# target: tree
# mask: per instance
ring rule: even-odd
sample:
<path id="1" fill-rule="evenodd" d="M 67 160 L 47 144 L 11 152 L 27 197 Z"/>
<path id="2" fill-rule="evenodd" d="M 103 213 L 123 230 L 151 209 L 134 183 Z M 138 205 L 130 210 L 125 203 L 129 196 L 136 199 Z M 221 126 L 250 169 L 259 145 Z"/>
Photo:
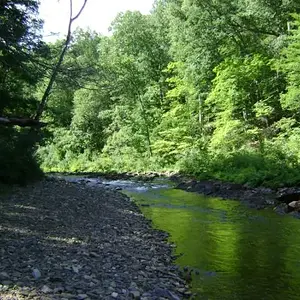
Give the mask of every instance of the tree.
<path id="1" fill-rule="evenodd" d="M 43 22 L 37 19 L 38 1 L 34 0 L 28 0 L 26 1 L 4 1 L 0 2 L 0 19 L 1 23 L 0 34 L 0 96 L 1 100 L 0 107 L 0 115 L 12 115 L 17 116 L 30 117 L 36 104 L 36 100 L 30 95 L 29 89 L 36 84 L 43 69 L 38 62 L 37 56 L 45 53 L 47 49 L 41 41 L 39 31 Z"/>
<path id="2" fill-rule="evenodd" d="M 23 129 L 24 126 L 33 126 L 42 125 L 42 123 L 32 120 L 31 116 L 36 109 L 37 101 L 33 95 L 32 92 L 42 73 L 46 66 L 41 63 L 40 57 L 47 55 L 47 47 L 40 40 L 40 30 L 42 22 L 37 19 L 38 1 L 34 0 L 18 1 L 0 1 L 0 21 L 1 25 L 0 32 L 0 114 L 0 141 L 1 145 L 0 154 L 0 182 L 24 182 L 28 179 L 35 177 L 41 174 L 40 170 L 33 156 L 33 152 L 36 141 L 36 137 L 29 135 L 27 129 Z M 15 129 L 14 125 L 21 126 L 21 129 Z"/>
<path id="3" fill-rule="evenodd" d="M 84 0 L 84 1 L 81 7 L 77 13 L 77 14 L 73 15 L 73 2 L 74 1 L 70 0 L 70 11 L 68 29 L 66 39 L 64 45 L 60 54 L 57 62 L 54 68 L 42 98 L 37 110 L 35 117 L 35 120 L 39 120 L 41 118 L 42 114 L 45 109 L 47 101 L 56 78 L 62 64 L 65 55 L 69 46 L 70 40 L 71 42 L 72 25 L 75 20 L 79 17 L 83 10 L 88 0 Z"/>
<path id="4" fill-rule="evenodd" d="M 286 75 L 287 85 L 287 91 L 282 95 L 281 99 L 281 103 L 284 109 L 288 110 L 294 114 L 299 118 L 300 92 L 300 86 L 299 82 L 300 78 L 300 69 L 299 62 L 300 52 L 299 48 L 300 42 L 300 15 L 293 14 L 295 21 L 291 24 L 293 28 L 290 33 L 292 34 L 288 38 L 288 43 L 284 49 L 283 49 L 281 57 L 277 60 L 277 68 L 281 71 Z"/>

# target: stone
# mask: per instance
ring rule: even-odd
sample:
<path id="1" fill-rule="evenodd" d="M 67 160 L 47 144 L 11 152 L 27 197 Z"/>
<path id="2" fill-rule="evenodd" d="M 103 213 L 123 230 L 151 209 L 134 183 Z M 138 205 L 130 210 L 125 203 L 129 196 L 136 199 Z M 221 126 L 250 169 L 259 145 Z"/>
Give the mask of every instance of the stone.
<path id="1" fill-rule="evenodd" d="M 60 297 L 67 299 L 69 299 L 74 297 L 74 295 L 70 293 L 62 293 L 61 292 Z"/>
<path id="2" fill-rule="evenodd" d="M 24 296 L 29 296 L 29 294 L 32 296 L 30 293 L 30 291 L 24 290 L 19 293 Z"/>
<path id="3" fill-rule="evenodd" d="M 77 298 L 78 300 L 82 300 L 88 298 L 88 295 L 84 294 L 78 294 Z"/>
<path id="4" fill-rule="evenodd" d="M 169 299 L 176 300 L 180 300 L 180 298 L 175 294 L 170 291 L 169 290 L 169 294 L 171 298 Z"/>
<path id="5" fill-rule="evenodd" d="M 45 285 L 41 288 L 41 292 L 43 292 L 45 294 L 51 293 L 52 291 L 53 290 L 46 285 Z"/>
<path id="6" fill-rule="evenodd" d="M 141 293 L 139 291 L 135 290 L 134 291 L 130 291 L 130 296 L 134 298 L 132 299 L 139 299 L 141 295 Z"/>
<path id="7" fill-rule="evenodd" d="M 281 203 L 273 209 L 275 211 L 279 214 L 286 214 L 288 211 L 288 205 L 284 203 Z"/>
<path id="8" fill-rule="evenodd" d="M 95 257 L 96 258 L 100 257 L 100 255 L 94 252 L 90 252 L 89 256 L 90 254 L 90 257 Z"/>
<path id="9" fill-rule="evenodd" d="M 177 291 L 182 294 L 186 292 L 186 289 L 184 288 L 177 288 Z"/>
<path id="10" fill-rule="evenodd" d="M 34 290 L 30 292 L 29 296 L 32 297 L 36 297 L 38 295 L 37 291 Z"/>
<path id="11" fill-rule="evenodd" d="M 73 265 L 72 268 L 73 272 L 77 274 L 79 273 L 79 271 L 80 267 L 78 266 Z"/>
<path id="12" fill-rule="evenodd" d="M 117 298 L 118 297 L 118 293 L 116 292 L 114 292 L 110 295 L 114 298 Z"/>
<path id="13" fill-rule="evenodd" d="M 138 287 L 136 283 L 135 282 L 131 282 L 130 287 L 132 289 L 137 289 Z"/>
<path id="14" fill-rule="evenodd" d="M 56 293 L 60 293 L 64 292 L 64 288 L 62 287 L 58 287 L 54 288 L 53 292 Z"/>
<path id="15" fill-rule="evenodd" d="M 298 211 L 293 211 L 288 214 L 294 217 L 299 219 L 300 217 L 300 212 Z"/>
<path id="16" fill-rule="evenodd" d="M 0 279 L 8 279 L 9 277 L 8 273 L 6 272 L 0 272 Z"/>
<path id="17" fill-rule="evenodd" d="M 3 288 L 0 289 L 2 291 L 7 291 L 9 288 L 9 286 L 5 285 L 1 287 Z"/>
<path id="18" fill-rule="evenodd" d="M 143 292 L 142 297 L 148 298 L 149 297 L 151 297 L 151 293 L 147 292 L 145 293 L 144 294 Z"/>
<path id="19" fill-rule="evenodd" d="M 294 209 L 292 210 L 299 211 L 300 209 L 300 201 L 293 201 L 288 204 L 289 208 Z"/>
<path id="20" fill-rule="evenodd" d="M 39 269 L 35 268 L 36 269 L 33 269 L 32 273 L 33 277 L 37 280 L 41 278 L 41 271 L 40 273 Z"/>

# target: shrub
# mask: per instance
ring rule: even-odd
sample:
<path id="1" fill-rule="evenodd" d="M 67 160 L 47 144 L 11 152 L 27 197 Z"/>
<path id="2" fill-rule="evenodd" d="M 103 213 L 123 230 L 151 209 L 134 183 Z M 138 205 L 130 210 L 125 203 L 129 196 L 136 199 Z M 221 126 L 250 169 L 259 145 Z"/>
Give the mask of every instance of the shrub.
<path id="1" fill-rule="evenodd" d="M 32 180 L 40 178 L 43 174 L 39 166 L 35 157 L 35 147 L 39 137 L 35 131 L 28 129 L 17 130 L 13 128 L 6 128 L 0 127 L 0 142 L 1 146 L 0 151 L 0 182 L 5 183 L 13 183 L 24 184 Z"/>

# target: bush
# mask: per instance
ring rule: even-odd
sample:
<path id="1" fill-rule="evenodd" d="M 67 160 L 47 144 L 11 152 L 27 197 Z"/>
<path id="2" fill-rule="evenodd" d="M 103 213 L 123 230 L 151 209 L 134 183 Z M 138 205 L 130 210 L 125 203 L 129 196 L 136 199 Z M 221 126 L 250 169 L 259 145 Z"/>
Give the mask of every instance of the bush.
<path id="1" fill-rule="evenodd" d="M 13 128 L 4 128 L 0 127 L 0 142 L 1 146 L 0 151 L 0 183 L 19 184 L 24 184 L 28 182 L 42 177 L 43 174 L 37 162 L 34 154 L 36 144 L 39 138 L 36 132 L 26 129 L 17 130 Z"/>
<path id="2" fill-rule="evenodd" d="M 277 187 L 281 185 L 289 186 L 294 185 L 299 185 L 300 181 L 300 166 L 295 158 L 288 156 L 277 148 L 267 146 L 264 153 L 257 151 L 240 151 L 224 154 L 216 154 L 198 150 L 191 151 L 184 157 L 178 163 L 180 171 L 186 174 L 195 175 L 200 179 L 206 179 L 210 178 L 242 184 L 247 184 L 251 186 L 260 186 Z"/>

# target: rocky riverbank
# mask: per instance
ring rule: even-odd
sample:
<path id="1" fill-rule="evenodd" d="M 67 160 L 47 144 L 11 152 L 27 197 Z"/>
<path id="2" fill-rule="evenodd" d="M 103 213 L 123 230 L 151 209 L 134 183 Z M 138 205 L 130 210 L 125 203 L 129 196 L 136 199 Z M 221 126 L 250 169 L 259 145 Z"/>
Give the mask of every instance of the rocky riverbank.
<path id="1" fill-rule="evenodd" d="M 152 229 L 150 221 L 146 220 L 136 205 L 127 197 L 115 191 L 99 187 L 95 188 L 82 184 L 67 182 L 63 180 L 48 179 L 26 187 L 15 187 L 11 192 L 0 195 L 0 299 L 145 299 L 183 299 L 191 296 L 185 281 L 181 278 L 179 269 L 173 263 L 172 251 L 174 246 L 167 242 L 167 233 Z"/>
<path id="2" fill-rule="evenodd" d="M 180 176 L 173 176 L 172 179 L 176 184 L 176 188 L 191 192 L 195 192 L 209 196 L 222 198 L 223 199 L 229 199 L 238 200 L 253 208 L 262 209 L 269 207 L 273 208 L 277 212 L 281 214 L 291 214 L 295 217 L 300 218 L 300 188 L 294 187 L 286 187 L 275 189 L 266 188 L 262 187 L 252 188 L 246 185 L 223 182 L 215 180 L 199 181 Z"/>

